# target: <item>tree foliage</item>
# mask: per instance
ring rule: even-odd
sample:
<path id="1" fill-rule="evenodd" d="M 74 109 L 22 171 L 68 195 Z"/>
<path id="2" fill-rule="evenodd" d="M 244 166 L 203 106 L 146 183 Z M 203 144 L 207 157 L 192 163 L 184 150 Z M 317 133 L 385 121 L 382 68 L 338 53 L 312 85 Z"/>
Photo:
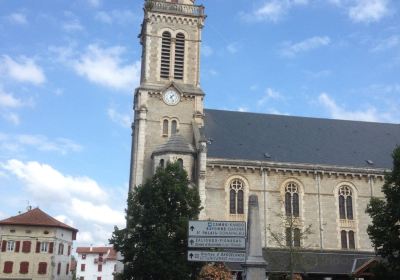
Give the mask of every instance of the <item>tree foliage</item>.
<path id="1" fill-rule="evenodd" d="M 187 261 L 187 230 L 188 220 L 197 219 L 200 209 L 200 200 L 197 188 L 190 187 L 186 172 L 177 163 L 169 164 L 164 169 L 158 168 L 154 176 L 143 185 L 135 187 L 134 191 L 129 193 L 126 213 L 127 225 L 126 229 L 115 229 L 110 242 L 123 256 L 125 266 L 122 279 L 158 279 L 190 279 L 192 267 Z"/>
<path id="2" fill-rule="evenodd" d="M 393 170 L 385 176 L 385 182 L 382 188 L 385 200 L 374 198 L 371 199 L 366 211 L 372 219 L 372 224 L 368 226 L 368 233 L 378 255 L 382 256 L 384 260 L 381 266 L 385 266 L 390 274 L 395 273 L 394 279 L 400 279 L 400 196 L 400 145 L 393 152 Z"/>

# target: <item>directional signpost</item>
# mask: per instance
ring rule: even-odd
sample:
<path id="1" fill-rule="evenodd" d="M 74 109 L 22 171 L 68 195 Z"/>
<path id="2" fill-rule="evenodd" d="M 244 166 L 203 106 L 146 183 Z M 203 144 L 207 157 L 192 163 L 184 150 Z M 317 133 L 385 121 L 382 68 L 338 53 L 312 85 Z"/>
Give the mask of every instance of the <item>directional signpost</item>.
<path id="1" fill-rule="evenodd" d="M 245 239 L 246 235 L 246 222 L 214 221 L 189 221 L 188 248 L 219 249 L 217 252 L 216 250 L 210 251 L 206 251 L 188 250 L 188 261 L 207 262 L 231 262 L 244 263 L 246 258 L 245 247 L 246 249 L 246 243 Z M 222 249 L 230 249 L 229 251 L 221 250 Z M 241 250 L 239 251 L 232 251 L 232 249 Z"/>

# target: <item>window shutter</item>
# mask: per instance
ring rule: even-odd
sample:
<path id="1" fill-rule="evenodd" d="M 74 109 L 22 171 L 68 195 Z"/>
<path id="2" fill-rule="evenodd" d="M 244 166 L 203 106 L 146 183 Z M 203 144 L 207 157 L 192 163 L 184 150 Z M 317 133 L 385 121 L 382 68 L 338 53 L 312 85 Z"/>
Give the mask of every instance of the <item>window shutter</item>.
<path id="1" fill-rule="evenodd" d="M 70 274 L 69 273 L 69 262 L 66 266 L 66 275 Z"/>
<path id="2" fill-rule="evenodd" d="M 184 34 L 180 33 L 179 32 L 176 36 L 175 45 L 175 57 L 174 74 L 174 78 L 176 79 L 183 80 L 184 74 L 184 66 L 185 46 L 185 38 Z"/>
<path id="3" fill-rule="evenodd" d="M 29 262 L 21 262 L 20 265 L 20 271 L 18 271 L 22 274 L 27 274 L 29 271 Z"/>
<path id="4" fill-rule="evenodd" d="M 70 256 L 71 252 L 71 246 L 69 244 L 68 249 L 68 256 Z"/>
<path id="5" fill-rule="evenodd" d="M 3 272 L 8 274 L 11 273 L 12 273 L 13 267 L 13 262 L 11 261 L 6 261 L 4 264 L 4 268 Z"/>
<path id="6" fill-rule="evenodd" d="M 40 262 L 38 268 L 38 274 L 46 274 L 47 272 L 47 263 L 45 262 Z"/>
<path id="7" fill-rule="evenodd" d="M 5 240 L 3 240 L 2 243 L 1 251 L 4 252 L 6 251 L 7 241 Z"/>
<path id="8" fill-rule="evenodd" d="M 170 74 L 170 63 L 171 43 L 171 35 L 168 31 L 164 31 L 162 35 L 161 52 L 161 70 L 160 77 L 168 79 Z"/>
<path id="9" fill-rule="evenodd" d="M 31 241 L 23 241 L 22 248 L 22 252 L 26 253 L 30 253 L 31 249 Z"/>
<path id="10" fill-rule="evenodd" d="M 16 241 L 15 250 L 15 252 L 19 252 L 20 248 L 20 241 Z"/>
<path id="11" fill-rule="evenodd" d="M 40 248 L 41 244 L 38 240 L 36 243 L 36 253 L 40 253 Z"/>
<path id="12" fill-rule="evenodd" d="M 57 270 L 57 275 L 60 275 L 61 271 L 61 263 L 58 263 Z"/>
<path id="13" fill-rule="evenodd" d="M 50 242 L 49 245 L 49 253 L 53 253 L 54 246 L 54 242 Z"/>

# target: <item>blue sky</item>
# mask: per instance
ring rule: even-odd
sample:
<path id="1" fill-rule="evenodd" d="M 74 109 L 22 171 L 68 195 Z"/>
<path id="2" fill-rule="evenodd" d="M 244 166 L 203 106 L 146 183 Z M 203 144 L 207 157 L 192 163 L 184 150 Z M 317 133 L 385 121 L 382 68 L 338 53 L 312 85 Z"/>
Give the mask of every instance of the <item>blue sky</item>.
<path id="1" fill-rule="evenodd" d="M 133 0 L 108 1 L 104 0 L 44 0 L 38 1 L 0 0 L 0 218 L 8 217 L 24 210 L 28 204 L 36 206 L 79 229 L 78 244 L 105 244 L 115 224 L 123 226 L 125 201 L 128 189 L 133 91 L 138 84 L 140 69 L 139 61 L 141 49 L 137 36 L 140 30 L 143 1 Z M 209 108 L 316 117 L 400 123 L 400 2 L 391 0 L 203 0 L 208 17 L 203 32 L 201 75 L 202 87 L 206 94 L 205 106 Z"/>

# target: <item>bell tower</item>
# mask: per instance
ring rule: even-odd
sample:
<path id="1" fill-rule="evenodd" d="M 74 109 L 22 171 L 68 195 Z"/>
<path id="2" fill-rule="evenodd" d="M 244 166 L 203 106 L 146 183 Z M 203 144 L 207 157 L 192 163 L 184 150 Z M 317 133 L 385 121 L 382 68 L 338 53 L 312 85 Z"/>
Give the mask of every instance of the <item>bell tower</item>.
<path id="1" fill-rule="evenodd" d="M 200 87 L 199 77 L 201 33 L 205 21 L 204 7 L 195 4 L 195 0 L 146 0 L 144 6 L 144 17 L 139 37 L 142 46 L 141 71 L 140 86 L 135 90 L 134 103 L 134 118 L 132 140 L 132 148 L 130 178 L 130 191 L 135 186 L 141 184 L 154 173 L 156 167 L 163 164 L 167 161 L 179 161 L 188 172 L 193 181 L 197 181 L 196 177 L 198 173 L 197 161 L 199 141 L 198 133 L 199 127 L 203 126 L 203 104 L 204 94 Z"/>

